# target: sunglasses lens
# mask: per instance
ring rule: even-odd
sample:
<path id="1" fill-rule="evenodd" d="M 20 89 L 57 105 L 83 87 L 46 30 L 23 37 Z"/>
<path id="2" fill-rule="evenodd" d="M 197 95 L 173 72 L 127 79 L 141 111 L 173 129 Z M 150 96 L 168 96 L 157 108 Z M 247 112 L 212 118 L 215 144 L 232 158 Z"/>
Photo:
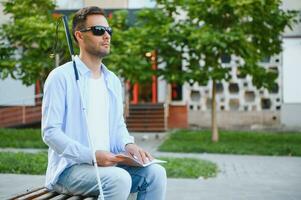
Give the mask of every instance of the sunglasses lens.
<path id="1" fill-rule="evenodd" d="M 112 29 L 113 28 L 109 27 L 107 28 L 106 29 L 106 30 L 111 37 L 112 35 Z"/>
<path id="2" fill-rule="evenodd" d="M 93 34 L 99 36 L 103 35 L 105 32 L 105 31 L 104 27 L 94 26 L 96 27 L 91 27 Z"/>
<path id="3" fill-rule="evenodd" d="M 100 26 L 93 26 L 95 27 L 91 27 L 93 34 L 99 36 L 103 35 L 105 32 L 106 30 L 111 37 L 112 34 L 112 30 L 109 26 L 108 28 Z"/>

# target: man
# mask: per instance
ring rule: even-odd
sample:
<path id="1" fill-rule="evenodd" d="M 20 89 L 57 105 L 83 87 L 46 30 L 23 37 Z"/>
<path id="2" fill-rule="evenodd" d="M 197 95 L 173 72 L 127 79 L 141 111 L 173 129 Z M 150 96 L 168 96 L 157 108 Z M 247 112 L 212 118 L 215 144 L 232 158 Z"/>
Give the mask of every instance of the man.
<path id="1" fill-rule="evenodd" d="M 48 165 L 46 175 L 46 187 L 55 190 L 60 193 L 73 194 L 88 196 L 95 196 L 99 195 L 95 169 L 92 164 L 93 156 L 88 138 L 89 133 L 93 145 L 105 199 L 123 200 L 127 198 L 130 192 L 138 192 L 137 199 L 146 199 L 159 200 L 165 198 L 166 182 L 166 172 L 162 166 L 155 164 L 143 168 L 118 165 L 118 160 L 114 155 L 123 152 L 138 158 L 143 164 L 153 159 L 151 155 L 134 143 L 133 137 L 129 135 L 123 117 L 123 107 L 121 85 L 117 76 L 107 69 L 102 62 L 103 57 L 109 54 L 112 32 L 102 10 L 97 7 L 89 7 L 79 10 L 74 16 L 72 29 L 73 35 L 80 49 L 80 54 L 75 59 L 79 75 L 79 80 L 77 85 L 71 61 L 53 70 L 49 75 L 45 84 L 42 111 L 42 134 L 44 142 L 49 146 L 48 159 Z"/>

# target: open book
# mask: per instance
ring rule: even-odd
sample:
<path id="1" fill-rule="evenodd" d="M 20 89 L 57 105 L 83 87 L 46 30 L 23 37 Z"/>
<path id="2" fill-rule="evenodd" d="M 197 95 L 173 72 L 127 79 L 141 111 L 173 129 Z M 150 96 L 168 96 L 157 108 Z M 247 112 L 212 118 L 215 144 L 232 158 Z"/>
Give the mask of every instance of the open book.
<path id="1" fill-rule="evenodd" d="M 155 163 L 166 163 L 166 161 L 157 159 L 153 159 L 153 160 L 149 162 L 144 164 L 139 161 L 139 160 L 132 157 L 128 155 L 122 154 L 117 154 L 116 157 L 121 161 L 117 163 L 130 166 L 145 167 Z"/>

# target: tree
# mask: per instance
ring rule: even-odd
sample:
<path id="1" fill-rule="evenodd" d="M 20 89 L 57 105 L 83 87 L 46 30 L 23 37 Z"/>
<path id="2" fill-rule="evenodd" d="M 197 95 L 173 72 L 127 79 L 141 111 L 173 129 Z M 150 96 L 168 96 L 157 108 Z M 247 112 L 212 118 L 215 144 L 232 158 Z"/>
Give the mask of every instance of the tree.
<path id="1" fill-rule="evenodd" d="M 114 12 L 109 20 L 110 27 L 113 27 L 113 34 L 111 42 L 111 51 L 109 56 L 105 58 L 103 62 L 113 71 L 124 79 L 125 103 L 125 116 L 128 116 L 129 112 L 130 94 L 129 95 L 130 89 L 129 85 L 132 84 L 142 83 L 143 84 L 151 81 L 151 77 L 154 72 L 151 67 L 151 61 L 144 55 L 147 53 L 147 49 L 144 49 L 142 45 L 144 41 L 139 30 L 129 21 L 129 14 L 127 10 L 120 10 Z"/>
<path id="2" fill-rule="evenodd" d="M 141 34 L 141 29 L 139 29 L 135 26 L 130 24 L 128 15 L 128 11 L 124 10 L 120 10 L 114 12 L 111 19 L 109 19 L 109 23 L 113 28 L 113 34 L 111 42 L 111 51 L 109 56 L 104 59 L 104 63 L 105 63 L 114 71 L 120 76 L 126 80 L 132 83 L 141 83 L 146 82 L 151 80 L 151 76 L 153 73 L 151 69 L 151 61 L 144 55 L 148 50 L 143 48 L 144 38 Z"/>
<path id="3" fill-rule="evenodd" d="M 36 82 L 36 80 L 40 80 L 42 84 L 51 70 L 55 67 L 54 59 L 49 57 L 52 54 L 55 41 L 55 31 L 56 25 L 53 13 L 55 6 L 51 0 L 39 0 L 41 1 L 29 0 L 25 1 L 21 0 L 11 0 L 3 2 L 4 9 L 4 13 L 10 16 L 10 20 L 7 24 L 3 24 L 0 30 L 0 51 L 1 55 L 0 66 L 0 78 L 4 79 L 9 75 L 13 78 L 22 80 L 23 84 L 30 85 Z M 57 47 L 60 57 L 59 64 L 70 59 L 67 47 L 65 42 L 61 42 Z M 65 41 L 65 37 L 62 24 L 59 28 L 58 37 L 58 41 Z"/>
<path id="4" fill-rule="evenodd" d="M 114 12 L 110 23 L 114 30 L 112 41 L 111 55 L 103 61 L 112 69 L 126 80 L 132 83 L 137 83 L 144 84 L 151 81 L 153 75 L 161 76 L 169 83 L 181 82 L 183 73 L 181 73 L 182 53 L 175 44 L 176 42 L 181 40 L 184 36 L 176 33 L 173 29 L 174 19 L 171 12 L 164 12 L 159 9 L 143 9 L 134 14 L 135 21 L 130 24 L 127 10 Z M 127 110 L 129 102 L 128 96 L 129 88 L 126 89 L 126 110 Z M 151 67 L 153 61 L 160 67 L 154 71 Z M 151 57 L 147 57 L 146 54 L 151 54 Z M 170 66 L 165 68 L 161 66 Z"/>
<path id="5" fill-rule="evenodd" d="M 188 0 L 184 1 L 180 0 L 158 0 L 157 2 L 166 10 L 171 11 L 173 16 L 179 16 L 180 11 L 186 15 L 184 19 L 177 21 L 175 27 L 180 27 L 181 33 L 187 37 L 183 40 L 179 41 L 182 52 L 187 62 L 185 80 L 191 82 L 196 82 L 203 85 L 212 79 L 212 107 L 211 111 L 212 121 L 212 141 L 218 141 L 218 132 L 216 116 L 216 104 L 215 100 L 216 90 L 216 83 L 222 80 L 230 81 L 231 79 L 229 72 L 230 68 L 223 65 L 220 58 L 225 55 L 234 55 L 240 59 L 239 67 L 241 74 L 247 75 L 251 75 L 253 84 L 258 88 L 264 87 L 271 90 L 274 85 L 277 75 L 273 72 L 267 70 L 260 66 L 259 61 L 264 58 L 272 56 L 281 52 L 281 46 L 282 42 L 281 35 L 287 25 L 291 28 L 294 21 L 295 11 L 284 11 L 280 8 L 281 0 L 242 0 L 238 1 L 234 0 Z"/>
<path id="6" fill-rule="evenodd" d="M 104 61 L 118 74 L 132 83 L 144 83 L 151 80 L 151 76 L 155 74 L 162 76 L 169 82 L 182 80 L 178 78 L 178 73 L 172 73 L 172 76 L 169 76 L 170 72 L 174 69 L 179 73 L 179 66 L 181 66 L 182 54 L 180 50 L 173 46 L 173 43 L 181 40 L 174 37 L 184 37 L 176 33 L 172 33 L 172 24 L 174 20 L 172 17 L 158 9 L 143 9 L 135 13 L 135 21 L 130 24 L 128 14 L 128 12 L 124 10 L 114 12 L 111 20 L 109 21 L 114 30 L 112 42 L 111 54 Z M 157 56 L 157 63 L 158 65 L 162 64 L 170 66 L 164 70 L 155 71 L 151 69 L 151 60 L 147 58 L 146 53 L 152 52 L 156 50 Z"/>

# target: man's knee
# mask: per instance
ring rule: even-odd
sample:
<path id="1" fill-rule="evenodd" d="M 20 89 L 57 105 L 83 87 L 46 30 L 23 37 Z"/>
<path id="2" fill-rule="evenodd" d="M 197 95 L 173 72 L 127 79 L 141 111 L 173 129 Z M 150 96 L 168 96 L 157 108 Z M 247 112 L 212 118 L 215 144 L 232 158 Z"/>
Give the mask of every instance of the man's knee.
<path id="1" fill-rule="evenodd" d="M 149 183 L 152 188 L 160 188 L 164 189 L 166 186 L 167 179 L 166 172 L 165 168 L 158 164 L 154 164 L 149 166 L 146 168 L 146 180 L 148 180 L 148 185 Z"/>
<path id="2" fill-rule="evenodd" d="M 153 180 L 154 181 L 156 185 L 162 185 L 160 186 L 165 187 L 167 180 L 166 171 L 164 167 L 158 164 L 156 164 L 149 166 L 150 168 L 150 173 L 152 174 Z"/>
<path id="3" fill-rule="evenodd" d="M 131 188 L 132 184 L 132 180 L 130 174 L 126 171 L 122 169 L 118 174 L 117 176 L 116 185 L 117 187 L 125 189 L 129 192 Z"/>
<path id="4" fill-rule="evenodd" d="M 115 199 L 122 199 L 130 194 L 131 184 L 132 186 L 132 181 L 131 177 L 128 172 L 122 169 L 118 168 L 115 169 L 113 174 L 111 174 L 110 179 L 104 187 L 105 187 L 107 192 L 108 192 L 108 196 L 112 196 L 117 197 L 119 197 Z"/>

